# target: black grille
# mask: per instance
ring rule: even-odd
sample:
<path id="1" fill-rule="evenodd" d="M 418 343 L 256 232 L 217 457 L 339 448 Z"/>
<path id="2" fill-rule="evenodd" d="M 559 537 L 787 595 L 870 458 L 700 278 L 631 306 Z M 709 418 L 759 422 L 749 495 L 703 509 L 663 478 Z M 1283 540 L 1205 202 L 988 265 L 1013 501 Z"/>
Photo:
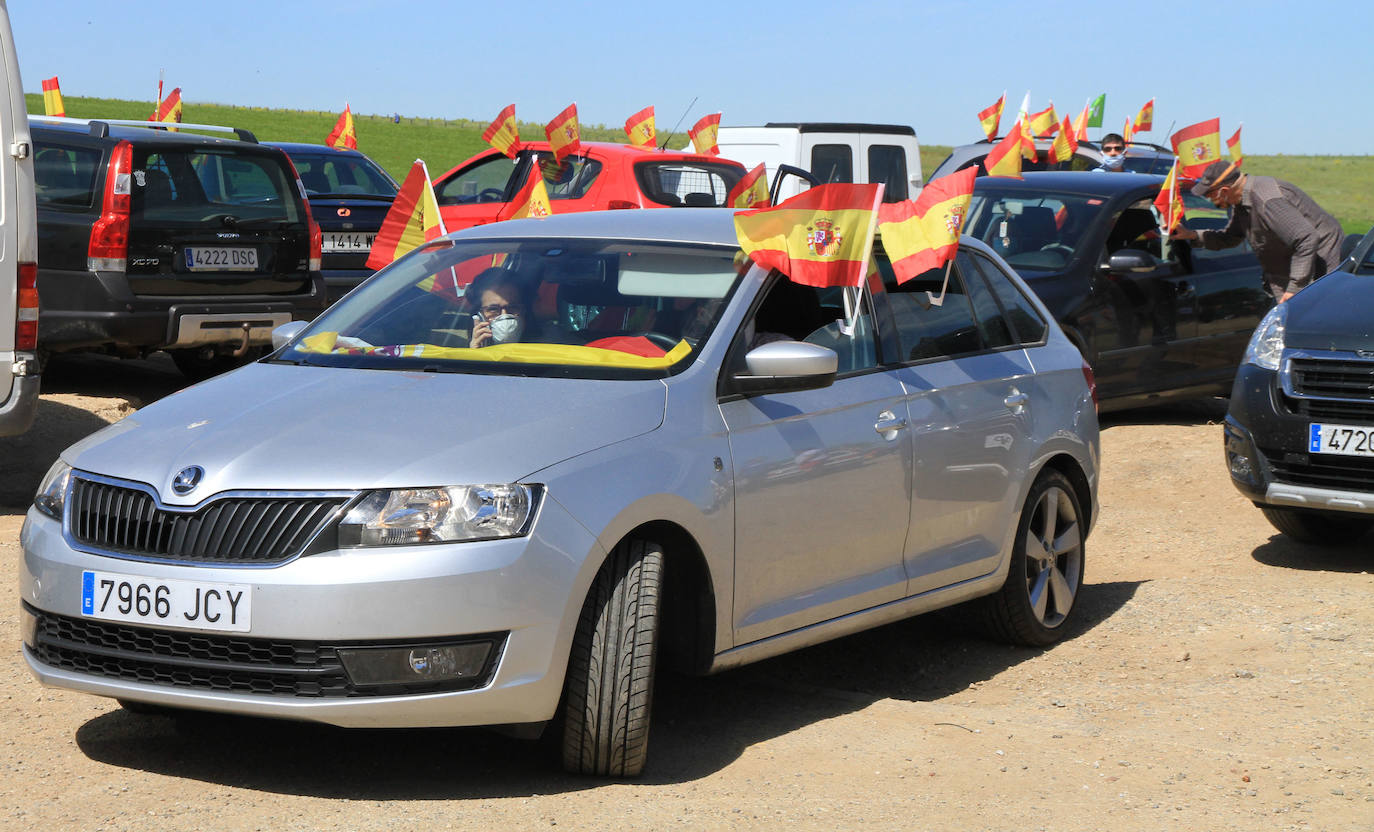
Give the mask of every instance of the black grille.
<path id="1" fill-rule="evenodd" d="M 74 476 L 69 502 L 71 532 L 77 541 L 103 551 L 187 562 L 220 563 L 271 563 L 286 560 L 300 553 L 308 542 L 328 524 L 347 497 L 231 497 L 218 499 L 192 512 L 174 511 L 158 507 L 151 494 L 138 489 L 89 480 Z"/>
<path id="2" fill-rule="evenodd" d="M 79 673 L 134 682 L 211 691 L 310 698 L 332 698 L 431 693 L 480 687 L 488 682 L 504 645 L 504 634 L 489 634 L 481 639 L 495 642 L 483 672 L 476 677 L 430 684 L 365 687 L 352 685 L 338 656 L 339 648 L 383 646 L 384 642 L 333 644 L 311 641 L 280 640 L 162 630 L 56 615 L 23 605 L 37 620 L 32 654 L 43 664 Z"/>
<path id="3" fill-rule="evenodd" d="M 1339 490 L 1362 491 L 1374 491 L 1374 458 L 1300 453 L 1289 453 L 1260 449 L 1268 459 L 1278 481 L 1286 483 Z"/>
<path id="4" fill-rule="evenodd" d="M 1362 400 L 1374 403 L 1374 361 L 1303 358 L 1293 358 L 1290 365 L 1290 381 L 1294 393 L 1300 396 Z"/>
<path id="5" fill-rule="evenodd" d="M 1358 424 L 1367 423 L 1374 423 L 1374 401 L 1368 403 L 1336 401 L 1313 399 L 1296 399 L 1284 397 L 1285 404 L 1290 412 L 1318 422 L 1353 423 Z"/>

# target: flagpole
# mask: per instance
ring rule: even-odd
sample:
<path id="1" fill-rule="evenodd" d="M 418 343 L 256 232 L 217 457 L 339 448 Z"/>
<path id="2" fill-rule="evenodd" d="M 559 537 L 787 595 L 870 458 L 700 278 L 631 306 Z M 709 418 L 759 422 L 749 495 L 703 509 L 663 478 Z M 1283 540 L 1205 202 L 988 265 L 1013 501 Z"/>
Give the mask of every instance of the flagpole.
<path id="1" fill-rule="evenodd" d="M 856 289 L 851 306 L 850 294 L 845 293 L 846 309 L 846 321 L 847 327 L 851 333 L 854 327 L 859 307 L 858 301 L 862 290 L 862 282 L 866 281 L 875 241 L 879 210 L 882 204 L 885 187 L 884 183 L 879 183 L 871 209 L 865 241 L 865 246 L 859 274 L 861 283 Z"/>
<path id="2" fill-rule="evenodd" d="M 157 120 L 157 116 L 160 115 L 161 104 L 163 99 L 164 69 L 159 69 L 159 75 L 157 101 L 155 107 L 155 120 Z"/>

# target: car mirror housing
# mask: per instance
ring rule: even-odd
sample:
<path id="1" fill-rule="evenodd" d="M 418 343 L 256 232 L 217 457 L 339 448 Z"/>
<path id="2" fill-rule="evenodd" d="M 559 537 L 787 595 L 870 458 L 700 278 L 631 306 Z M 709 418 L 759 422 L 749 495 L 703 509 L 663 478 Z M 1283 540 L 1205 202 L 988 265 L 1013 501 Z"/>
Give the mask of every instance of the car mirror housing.
<path id="1" fill-rule="evenodd" d="M 1124 249 L 1110 255 L 1106 267 L 1106 271 L 1117 272 L 1145 272 L 1152 271 L 1160 265 L 1160 260 L 1148 252 L 1132 249 Z"/>
<path id="2" fill-rule="evenodd" d="M 291 321 L 275 328 L 272 332 L 272 346 L 274 350 L 280 349 L 292 340 L 308 325 L 308 321 Z"/>
<path id="3" fill-rule="evenodd" d="M 823 388 L 833 383 L 838 367 L 838 355 L 831 349 L 810 343 L 794 341 L 776 341 L 753 348 L 745 356 L 746 371 L 731 376 L 732 386 L 736 392 L 749 394 L 772 393 Z"/>

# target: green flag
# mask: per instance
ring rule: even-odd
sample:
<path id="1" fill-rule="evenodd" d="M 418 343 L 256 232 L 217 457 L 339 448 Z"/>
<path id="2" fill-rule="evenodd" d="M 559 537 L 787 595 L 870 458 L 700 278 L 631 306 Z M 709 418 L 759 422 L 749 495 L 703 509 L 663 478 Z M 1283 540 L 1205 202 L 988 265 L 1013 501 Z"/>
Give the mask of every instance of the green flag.
<path id="1" fill-rule="evenodd" d="M 1105 92 L 1096 97 L 1091 103 L 1089 115 L 1086 126 L 1089 127 L 1101 127 L 1103 124 L 1103 120 L 1105 105 Z"/>

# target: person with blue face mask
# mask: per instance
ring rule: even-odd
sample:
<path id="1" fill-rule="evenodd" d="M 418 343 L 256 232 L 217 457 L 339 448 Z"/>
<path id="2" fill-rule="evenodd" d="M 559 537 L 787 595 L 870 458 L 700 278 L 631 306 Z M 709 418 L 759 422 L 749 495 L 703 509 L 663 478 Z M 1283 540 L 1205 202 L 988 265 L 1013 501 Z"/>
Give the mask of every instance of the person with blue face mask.
<path id="1" fill-rule="evenodd" d="M 1124 162 L 1126 147 L 1124 137 L 1116 133 L 1108 133 L 1100 140 L 1100 146 L 1103 156 L 1100 166 L 1094 169 L 1095 171 L 1116 172 L 1125 172 Z"/>

